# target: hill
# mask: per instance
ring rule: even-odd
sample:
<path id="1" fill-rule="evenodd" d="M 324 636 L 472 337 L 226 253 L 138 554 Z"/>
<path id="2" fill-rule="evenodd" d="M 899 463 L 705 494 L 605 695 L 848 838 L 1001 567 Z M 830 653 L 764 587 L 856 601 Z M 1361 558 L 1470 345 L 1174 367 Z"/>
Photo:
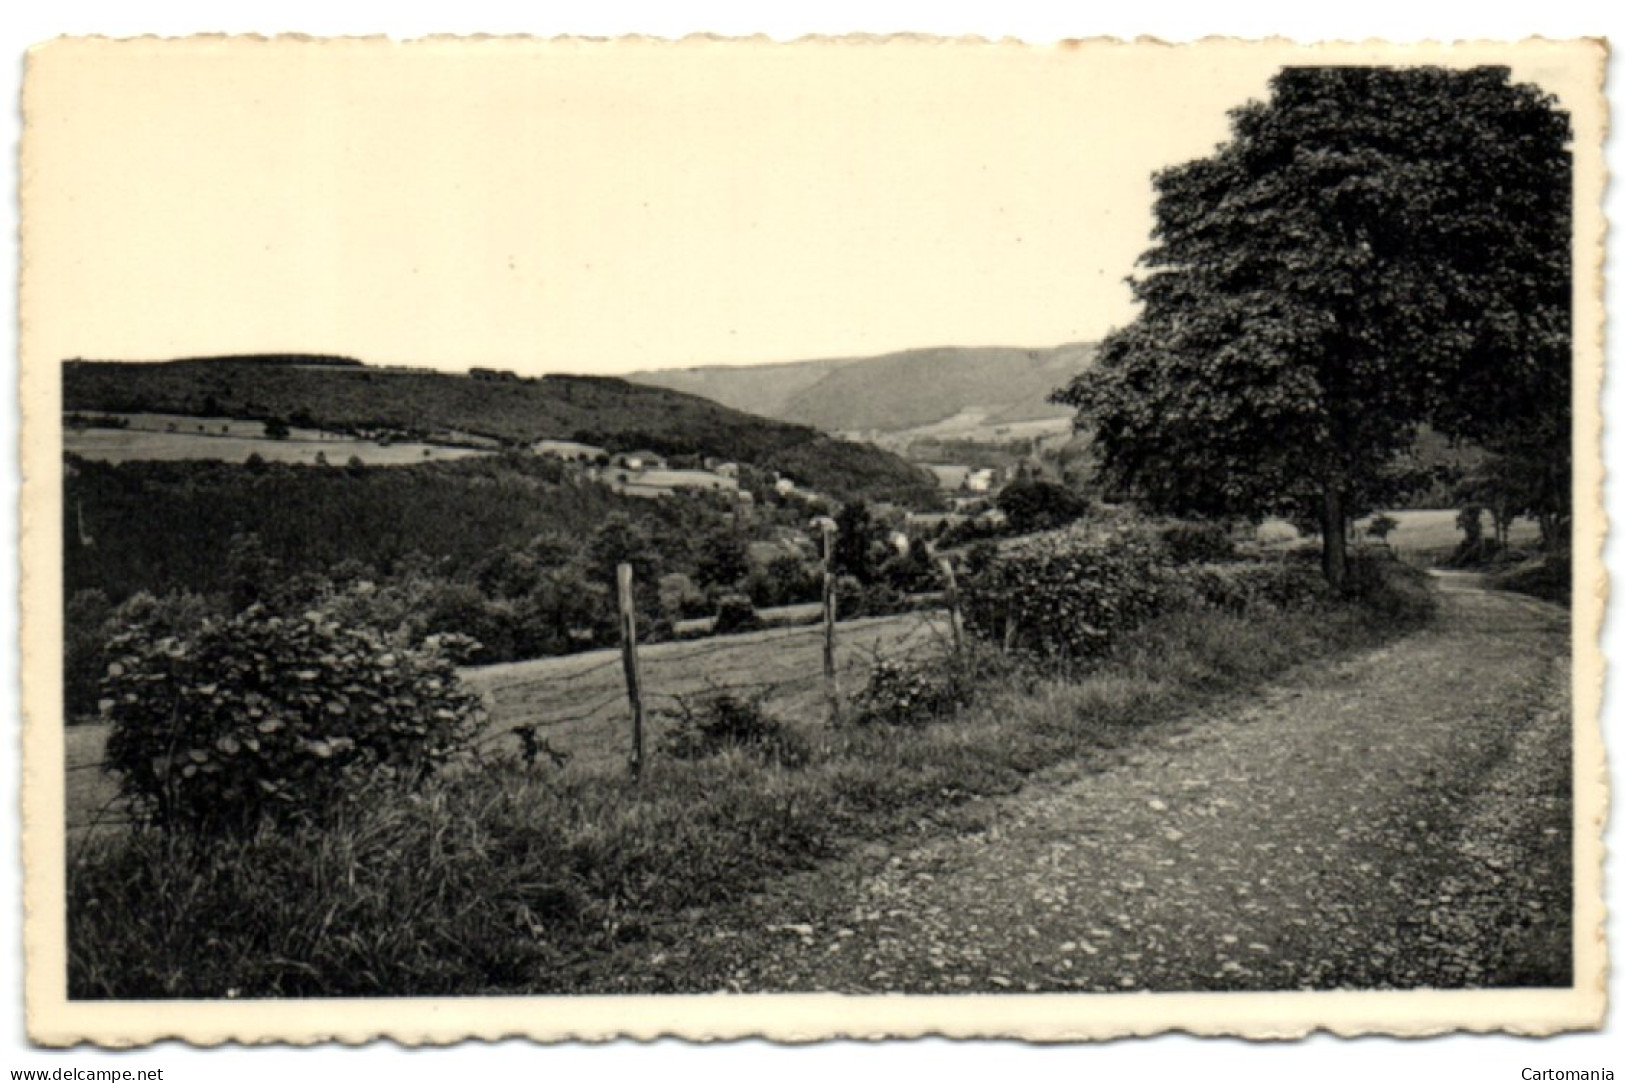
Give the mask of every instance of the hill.
<path id="1" fill-rule="evenodd" d="M 627 379 L 638 384 L 666 388 L 700 396 L 738 410 L 767 417 L 788 419 L 787 410 L 796 397 L 844 366 L 863 363 L 863 359 L 837 359 L 736 366 L 711 366 L 638 372 L 627 375 Z"/>
<path id="2" fill-rule="evenodd" d="M 682 390 L 779 419 L 837 432 L 904 432 L 967 415 L 990 425 L 1068 417 L 1072 411 L 1047 403 L 1047 396 L 1093 362 L 1094 344 L 1076 343 L 1049 348 L 985 347 L 939 347 L 911 350 L 870 357 L 731 367 L 718 366 L 631 374 L 627 379 L 643 384 Z"/>
<path id="3" fill-rule="evenodd" d="M 455 430 L 519 446 L 546 438 L 577 440 L 616 451 L 646 448 L 668 455 L 712 455 L 789 473 L 799 484 L 842 498 L 858 495 L 911 502 L 928 498 L 934 489 L 930 478 L 892 454 L 867 445 L 838 442 L 812 428 L 754 416 L 691 394 L 611 378 L 558 375 L 532 379 L 482 369 L 465 376 L 434 371 L 375 367 L 329 357 L 280 355 L 273 357 L 229 357 L 150 363 L 67 361 L 62 368 L 63 410 L 79 412 L 146 412 L 253 419 L 279 418 L 332 431 L 385 430 L 422 437 Z"/>

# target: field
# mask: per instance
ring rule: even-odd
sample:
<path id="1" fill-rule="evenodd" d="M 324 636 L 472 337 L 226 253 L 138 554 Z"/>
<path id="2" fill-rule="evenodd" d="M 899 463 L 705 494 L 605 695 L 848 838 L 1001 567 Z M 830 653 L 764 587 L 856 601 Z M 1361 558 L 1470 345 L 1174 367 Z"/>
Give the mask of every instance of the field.
<path id="1" fill-rule="evenodd" d="M 1386 537 L 1388 542 L 1398 553 L 1409 556 L 1426 554 L 1445 555 L 1462 540 L 1462 533 L 1456 524 L 1457 509 L 1416 509 L 1392 511 L 1386 513 L 1401 524 Z M 1514 520 L 1508 539 L 1514 548 L 1532 546 L 1539 543 L 1539 530 L 1537 524 L 1527 519 Z M 1487 536 L 1492 532 L 1487 513 L 1484 518 L 1484 528 Z M 1357 521 L 1356 529 L 1364 529 L 1370 518 Z"/>
<path id="2" fill-rule="evenodd" d="M 262 423 L 237 419 L 154 414 L 125 414 L 129 428 L 63 428 L 63 449 L 84 458 L 108 462 L 200 460 L 243 462 L 256 453 L 266 461 L 314 464 L 320 454 L 332 465 L 344 465 L 354 456 L 367 465 L 401 465 L 432 460 L 442 461 L 486 453 L 480 450 L 412 442 L 386 444 L 310 429 L 292 428 L 288 439 L 278 440 L 260 436 Z"/>
<path id="3" fill-rule="evenodd" d="M 644 699 L 653 719 L 651 742 L 671 723 L 660 712 L 676 707 L 676 697 L 725 688 L 749 695 L 765 693 L 770 710 L 785 720 L 811 727 L 824 722 L 822 671 L 822 624 L 642 647 L 639 653 Z M 477 668 L 464 673 L 469 685 L 488 696 L 492 711 L 491 733 L 499 734 L 520 724 L 537 723 L 551 743 L 584 766 L 624 759 L 630 744 L 627 702 L 620 653 L 613 650 Z M 838 627 L 838 664 L 844 693 L 861 687 L 872 655 L 920 654 L 946 645 L 947 625 L 942 613 L 915 613 L 842 622 Z"/>
<path id="4" fill-rule="evenodd" d="M 534 724 L 554 749 L 568 754 L 573 766 L 594 767 L 624 761 L 630 749 L 629 713 L 619 650 L 600 650 L 568 656 L 464 669 L 464 681 L 486 697 L 492 715 L 480 745 L 494 752 L 512 753 L 518 746 L 506 733 L 519 725 Z M 746 695 L 763 694 L 772 714 L 812 731 L 825 721 L 822 676 L 822 624 L 644 646 L 638 652 L 649 725 L 646 738 L 650 756 L 658 756 L 659 735 L 673 723 L 663 712 L 676 706 L 676 697 L 727 687 Z M 872 656 L 922 655 L 946 647 L 946 614 L 934 611 L 848 621 L 838 625 L 838 665 L 845 694 L 861 688 Z M 114 779 L 97 769 L 107 734 L 105 725 L 70 726 L 66 731 L 67 823 L 77 833 L 92 826 L 117 795 Z"/>

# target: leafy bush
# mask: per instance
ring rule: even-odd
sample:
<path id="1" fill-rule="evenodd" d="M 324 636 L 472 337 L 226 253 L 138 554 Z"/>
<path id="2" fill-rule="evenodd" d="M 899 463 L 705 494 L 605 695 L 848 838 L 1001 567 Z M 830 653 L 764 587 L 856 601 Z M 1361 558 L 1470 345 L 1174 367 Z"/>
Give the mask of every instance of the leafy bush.
<path id="1" fill-rule="evenodd" d="M 1400 526 L 1399 520 L 1385 513 L 1379 513 L 1370 520 L 1366 527 L 1366 533 L 1379 541 L 1385 541 L 1388 535 Z"/>
<path id="2" fill-rule="evenodd" d="M 867 591 L 863 584 L 851 575 L 838 575 L 835 582 L 835 596 L 837 617 L 842 620 L 867 615 Z"/>
<path id="3" fill-rule="evenodd" d="M 113 608 L 100 590 L 79 591 L 69 601 L 65 610 L 65 705 L 69 717 L 96 714 L 100 697 L 100 682 L 111 659 L 109 643 L 119 634 L 139 629 L 151 636 L 179 636 L 193 634 L 215 610 L 206 597 L 180 589 L 158 597 L 142 590 Z"/>
<path id="4" fill-rule="evenodd" d="M 1020 533 L 1057 528 L 1079 519 L 1089 511 L 1089 501 L 1066 486 L 1040 479 L 1018 479 L 1005 487 L 997 498 L 997 507 L 1005 513 L 1011 530 Z"/>
<path id="5" fill-rule="evenodd" d="M 1400 629 L 1418 626 L 1432 618 L 1437 609 L 1437 600 L 1426 573 L 1395 560 L 1371 554 L 1354 553 L 1348 562 L 1344 587 L 1344 596 L 1358 603 L 1387 626 Z"/>
<path id="6" fill-rule="evenodd" d="M 723 635 L 755 631 L 764 627 L 764 622 L 748 597 L 740 594 L 730 594 L 722 597 L 719 602 L 712 630 L 713 635 Z"/>
<path id="7" fill-rule="evenodd" d="M 661 612 L 671 620 L 690 619 L 710 614 L 710 605 L 706 596 L 687 574 L 680 573 L 667 573 L 658 579 L 658 595 Z"/>
<path id="8" fill-rule="evenodd" d="M 730 587 L 745 577 L 750 570 L 750 564 L 744 543 L 738 535 L 728 530 L 717 530 L 701 539 L 695 565 L 695 577 L 702 586 Z"/>
<path id="9" fill-rule="evenodd" d="M 699 698 L 677 696 L 675 710 L 660 712 L 676 722 L 665 735 L 664 746 L 667 755 L 679 760 L 699 760 L 733 750 L 741 750 L 764 761 L 790 767 L 805 765 L 810 753 L 806 742 L 782 722 L 764 711 L 762 696 L 746 697 L 725 691 L 709 693 Z"/>
<path id="10" fill-rule="evenodd" d="M 1492 562 L 1499 555 L 1500 547 L 1496 539 L 1484 535 L 1483 527 L 1484 507 L 1476 504 L 1468 504 L 1457 513 L 1456 526 L 1462 531 L 1463 537 L 1445 562 L 1448 567 L 1473 567 Z"/>
<path id="11" fill-rule="evenodd" d="M 881 616 L 904 611 L 909 607 L 908 597 L 890 584 L 880 580 L 865 585 L 853 577 L 843 575 L 838 578 L 836 584 L 837 619 L 846 620 L 861 617 Z"/>
<path id="12" fill-rule="evenodd" d="M 772 558 L 764 568 L 754 572 L 747 578 L 747 590 L 755 604 L 761 607 L 772 607 L 817 601 L 821 595 L 822 571 L 793 553 L 784 553 Z"/>
<path id="13" fill-rule="evenodd" d="M 1234 557 L 1235 547 L 1228 529 L 1221 523 L 1180 521 L 1164 526 L 1160 532 L 1160 538 L 1170 560 L 1178 564 L 1223 561 Z"/>
<path id="14" fill-rule="evenodd" d="M 1264 603 L 1279 609 L 1302 608 L 1324 598 L 1327 593 L 1324 578 L 1313 566 L 1300 562 L 1271 561 L 1221 564 L 1190 564 L 1167 570 L 1169 584 L 1188 590 L 1191 602 L 1239 615 Z"/>
<path id="15" fill-rule="evenodd" d="M 1117 638 L 1157 611 L 1162 601 L 1163 583 L 1157 572 L 1156 545 L 1137 529 L 1099 530 L 1074 529 L 1024 538 L 1001 550 L 983 570 L 967 577 L 961 593 L 966 629 L 981 639 L 1042 658 L 1061 662 L 1097 657 Z"/>
<path id="16" fill-rule="evenodd" d="M 154 823 L 206 832 L 249 830 L 260 824 L 323 818 L 357 795 L 382 784 L 417 785 L 467 744 L 483 715 L 479 698 L 460 687 L 451 659 L 458 642 L 433 638 L 413 649 L 371 630 L 343 625 L 318 610 L 290 619 L 254 607 L 226 621 L 208 621 L 191 637 L 155 636 L 142 627 L 113 639 L 100 707 L 112 726 L 106 749 L 107 764 L 120 776 L 121 791 Z"/>
<path id="17" fill-rule="evenodd" d="M 869 683 L 851 699 L 854 722 L 859 725 L 923 725 L 945 719 L 970 701 L 978 686 L 978 666 L 963 657 L 934 657 L 924 661 L 880 659 L 869 670 Z"/>
<path id="18" fill-rule="evenodd" d="M 940 589 L 942 585 L 941 575 L 923 541 L 913 538 L 906 552 L 893 554 L 879 568 L 879 580 L 900 594 L 921 593 Z"/>
<path id="19" fill-rule="evenodd" d="M 974 550 L 977 546 L 991 546 L 995 544 L 994 539 L 1002 538 L 1012 531 L 1007 519 L 1003 522 L 977 516 L 954 524 L 943 530 L 938 539 L 939 548 L 946 549 L 967 546 Z"/>

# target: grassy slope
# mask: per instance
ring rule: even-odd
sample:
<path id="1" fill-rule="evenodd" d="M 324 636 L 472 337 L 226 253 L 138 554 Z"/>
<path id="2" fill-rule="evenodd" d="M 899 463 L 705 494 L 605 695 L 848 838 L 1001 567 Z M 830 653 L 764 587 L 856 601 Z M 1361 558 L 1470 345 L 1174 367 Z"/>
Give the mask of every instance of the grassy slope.
<path id="1" fill-rule="evenodd" d="M 66 411 L 150 411 L 249 418 L 306 414 L 321 427 L 341 430 L 380 426 L 420 433 L 454 429 L 514 442 L 553 438 L 582 439 L 617 451 L 646 447 L 666 454 L 703 453 L 793 472 L 799 482 L 840 497 L 868 491 L 895 496 L 932 491 L 931 481 L 892 454 L 861 444 L 838 447 L 811 428 L 751 416 L 692 395 L 605 378 L 552 376 L 532 381 L 492 381 L 442 373 L 372 369 L 362 366 L 313 366 L 228 360 L 142 364 L 67 361 L 63 367 L 63 403 Z"/>

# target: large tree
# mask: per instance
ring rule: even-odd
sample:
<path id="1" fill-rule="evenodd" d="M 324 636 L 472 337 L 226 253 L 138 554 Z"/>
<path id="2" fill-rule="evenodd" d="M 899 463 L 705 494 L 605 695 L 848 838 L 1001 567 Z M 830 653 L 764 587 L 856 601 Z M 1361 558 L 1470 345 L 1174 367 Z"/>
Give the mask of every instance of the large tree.
<path id="1" fill-rule="evenodd" d="M 1512 440 L 1568 462 L 1570 168 L 1567 118 L 1539 88 L 1512 84 L 1505 69 L 1292 68 L 1274 77 L 1268 102 L 1251 102 L 1231 113 L 1233 137 L 1209 157 L 1157 173 L 1153 246 L 1140 259 L 1147 272 L 1130 283 L 1142 309 L 1134 323 L 1107 336 L 1096 365 L 1056 395 L 1079 410 L 1079 428 L 1092 429 L 1106 484 L 1162 510 L 1213 515 L 1314 514 L 1322 525 L 1326 577 L 1342 582 L 1344 524 L 1357 508 L 1389 497 L 1420 423 L 1491 445 Z"/>

